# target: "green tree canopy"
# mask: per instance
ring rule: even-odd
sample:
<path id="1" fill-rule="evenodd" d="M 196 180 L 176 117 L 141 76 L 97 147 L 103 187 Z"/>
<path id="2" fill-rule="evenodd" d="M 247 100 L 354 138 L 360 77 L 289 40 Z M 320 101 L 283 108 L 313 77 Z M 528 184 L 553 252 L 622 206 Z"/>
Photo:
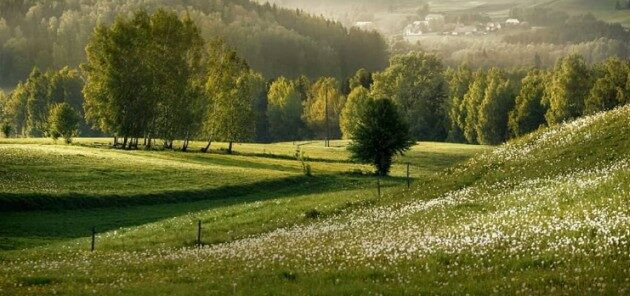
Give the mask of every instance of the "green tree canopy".
<path id="1" fill-rule="evenodd" d="M 79 74 L 76 70 L 65 67 L 59 71 L 55 72 L 52 71 L 44 73 L 35 68 L 27 80 L 18 84 L 2 105 L 4 112 L 4 121 L 8 123 L 15 134 L 22 136 L 42 136 L 47 135 L 48 129 L 48 117 L 50 109 L 54 104 L 65 102 L 69 104 L 76 110 L 81 110 L 83 102 L 83 97 L 81 91 L 83 82 Z M 81 129 L 87 133 L 89 129 L 81 119 Z"/>
<path id="2" fill-rule="evenodd" d="M 546 110 L 542 103 L 544 99 L 547 82 L 549 78 L 549 73 L 538 70 L 533 70 L 528 73 L 526 77 L 522 81 L 522 86 L 518 95 L 515 101 L 515 108 L 510 112 L 509 119 L 509 127 L 511 135 L 516 136 L 521 136 L 537 129 L 545 123 L 545 116 Z"/>
<path id="3" fill-rule="evenodd" d="M 35 68 L 30 75 L 25 85 L 27 94 L 26 107 L 27 114 L 26 129 L 26 134 L 32 136 L 39 137 L 44 136 L 47 130 L 47 117 L 51 100 L 47 75 Z"/>
<path id="4" fill-rule="evenodd" d="M 557 124 L 581 116 L 584 111 L 585 102 L 591 88 L 592 74 L 590 69 L 581 56 L 577 55 L 572 55 L 559 59 L 558 61 L 549 85 L 548 93 L 550 94 L 545 102 L 549 108 L 545 117 L 549 125 Z"/>
<path id="5" fill-rule="evenodd" d="M 464 142 L 465 140 L 463 129 L 466 115 L 465 110 L 464 98 L 469 89 L 473 79 L 473 72 L 467 65 L 463 65 L 454 70 L 447 71 L 445 75 L 449 82 L 448 119 L 449 117 L 449 132 L 448 139 L 457 142 Z"/>
<path id="6" fill-rule="evenodd" d="M 150 16 L 144 11 L 139 11 L 130 19 L 118 18 L 111 27 L 100 26 L 95 31 L 86 49 L 88 62 L 82 66 L 86 77 L 86 83 L 84 89 L 86 119 L 94 126 L 105 132 L 124 137 L 126 146 L 128 138 L 144 137 L 149 139 L 154 138 L 163 138 L 166 146 L 172 146 L 173 139 L 177 137 L 187 139 L 196 134 L 203 115 L 205 100 L 203 96 L 202 80 L 205 75 L 203 64 L 204 58 L 203 43 L 199 31 L 187 16 L 181 21 L 174 12 L 169 12 L 160 9 Z"/>
<path id="7" fill-rule="evenodd" d="M 303 133 L 304 124 L 302 120 L 303 106 L 300 93 L 295 83 L 283 77 L 281 77 L 272 83 L 269 90 L 268 99 L 267 117 L 269 121 L 270 132 L 274 140 L 278 141 L 287 140 L 295 140 L 300 139 Z"/>
<path id="8" fill-rule="evenodd" d="M 483 101 L 487 84 L 486 74 L 482 70 L 478 70 L 474 75 L 473 81 L 468 91 L 464 97 L 462 104 L 462 109 L 464 120 L 462 129 L 465 137 L 468 143 L 478 143 L 477 125 L 479 120 L 479 106 Z"/>
<path id="9" fill-rule="evenodd" d="M 363 68 L 357 71 L 354 75 L 354 76 L 349 79 L 349 84 L 350 90 L 354 90 L 356 88 L 360 86 L 364 88 L 369 90 L 373 84 L 373 80 L 372 73 Z"/>
<path id="10" fill-rule="evenodd" d="M 366 163 L 370 163 L 374 165 L 376 169 L 376 173 L 381 176 L 385 176 L 389 173 L 394 155 L 402 154 L 410 148 L 414 143 L 409 132 L 409 126 L 405 121 L 404 117 L 399 113 L 397 105 L 391 100 L 386 98 L 381 98 L 374 100 L 368 100 L 365 108 L 360 109 L 357 124 L 352 136 L 352 141 L 348 148 L 352 155 L 352 159 Z"/>
<path id="11" fill-rule="evenodd" d="M 372 99 L 368 89 L 364 88 L 363 86 L 359 85 L 358 87 L 354 88 L 349 95 L 345 105 L 342 111 L 340 119 L 340 125 L 344 140 L 345 139 L 350 139 L 354 133 L 356 129 L 357 123 L 359 122 L 362 109 L 366 108 L 369 103 Z"/>
<path id="12" fill-rule="evenodd" d="M 415 52 L 406 55 L 402 55 L 392 58 L 390 65 L 385 71 L 374 75 L 374 84 L 371 91 L 375 97 L 389 97 L 402 107 L 402 111 L 406 121 L 410 124 L 412 137 L 421 140 L 444 140 L 447 135 L 446 105 L 448 96 L 448 86 L 443 74 L 444 68 L 440 59 L 434 55 L 419 52 Z"/>
<path id="13" fill-rule="evenodd" d="M 630 77 L 630 61 L 623 61 L 617 58 L 613 58 L 595 66 L 597 76 L 593 87 L 585 103 L 585 113 L 589 114 L 612 109 L 617 106 L 627 104 L 630 100 L 630 90 L 627 85 Z"/>
<path id="14" fill-rule="evenodd" d="M 254 109 L 255 97 L 265 85 L 263 77 L 250 69 L 246 62 L 237 55 L 235 51 L 220 42 L 216 41 L 219 45 L 213 46 L 209 59 L 210 63 L 206 86 L 206 91 L 209 97 L 209 106 L 205 121 L 205 130 L 213 140 L 229 142 L 228 152 L 232 153 L 232 143 L 237 142 L 248 141 L 252 139 L 255 133 L 256 123 Z"/>
<path id="15" fill-rule="evenodd" d="M 479 116 L 476 128 L 478 137 L 478 142 L 482 144 L 496 145 L 501 143 L 508 138 L 508 115 L 510 111 L 514 106 L 515 88 L 514 84 L 506 77 L 506 73 L 496 68 L 489 70 L 487 77 L 487 86 L 485 92 L 484 97 L 479 106 Z"/>
<path id="16" fill-rule="evenodd" d="M 330 77 L 323 77 L 313 84 L 310 91 L 310 96 L 306 104 L 304 112 L 304 119 L 310 129 L 320 138 L 325 138 L 328 134 L 328 139 L 341 138 L 341 133 L 339 123 L 340 115 L 345 103 L 345 99 L 340 93 L 338 81 Z"/>

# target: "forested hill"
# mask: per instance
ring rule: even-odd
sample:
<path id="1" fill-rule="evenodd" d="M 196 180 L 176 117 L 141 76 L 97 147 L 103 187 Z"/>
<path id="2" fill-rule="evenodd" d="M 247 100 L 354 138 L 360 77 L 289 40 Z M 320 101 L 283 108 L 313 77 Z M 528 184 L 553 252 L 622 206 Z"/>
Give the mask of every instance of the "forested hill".
<path id="1" fill-rule="evenodd" d="M 85 46 L 97 24 L 110 24 L 119 16 L 128 16 L 142 8 L 152 12 L 158 8 L 172 9 L 182 14 L 188 13 L 201 29 L 204 39 L 220 36 L 243 56 L 254 69 L 261 72 L 269 79 L 281 75 L 292 77 L 302 74 L 313 77 L 326 75 L 345 78 L 360 68 L 379 70 L 385 67 L 387 62 L 387 45 L 381 36 L 376 33 L 344 28 L 341 24 L 294 10 L 283 9 L 267 4 L 259 4 L 246 0 L 131 0 L 127 1 L 105 0 L 1 0 L 0 5 L 0 86 L 10 86 L 26 78 L 34 66 L 44 70 L 60 68 L 67 65 L 74 67 L 85 61 Z"/>

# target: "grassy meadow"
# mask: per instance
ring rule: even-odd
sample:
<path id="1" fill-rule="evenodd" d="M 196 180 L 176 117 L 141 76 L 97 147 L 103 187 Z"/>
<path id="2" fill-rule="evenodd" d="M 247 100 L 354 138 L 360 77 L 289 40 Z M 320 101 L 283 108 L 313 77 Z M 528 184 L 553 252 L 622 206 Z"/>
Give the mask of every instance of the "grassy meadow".
<path id="1" fill-rule="evenodd" d="M 101 232 L 136 226 L 175 217 L 194 224 L 199 219 L 209 222 L 204 229 L 208 243 L 222 242 L 303 222 L 305 213 L 310 211 L 317 216 L 323 216 L 374 198 L 377 194 L 376 179 L 368 174 L 369 166 L 349 162 L 344 141 L 333 142 L 330 148 L 325 148 L 322 142 L 235 145 L 235 155 L 224 154 L 226 143 L 215 144 L 213 153 L 164 151 L 127 151 L 108 148 L 111 139 L 95 138 L 80 138 L 72 145 L 56 145 L 51 139 L 0 139 L 1 160 L 0 207 L 3 214 L 0 218 L 0 249 L 11 250 L 31 247 L 89 235 L 90 227 L 95 227 Z M 392 176 L 382 181 L 383 191 L 406 186 L 406 162 L 411 163 L 410 170 L 413 178 L 425 178 L 471 156 L 488 147 L 435 143 L 420 143 L 406 156 L 399 159 Z M 159 236 L 143 238 L 149 245 L 164 244 L 183 247 L 195 239 L 194 230 L 192 236 L 173 231 L 174 237 L 164 240 Z M 314 174 L 310 177 L 304 176 L 301 163 L 294 159 L 297 144 L 305 153 Z M 198 151 L 206 143 L 193 143 L 191 150 Z M 146 245 L 134 242 L 130 245 L 142 249 Z M 124 241 L 111 244 L 126 245 Z"/>
<path id="2" fill-rule="evenodd" d="M 123 151 L 106 148 L 108 139 L 79 139 L 73 146 L 57 145 L 47 140 L 0 140 L 0 247 L 0 294 L 95 294 L 250 295 L 254 294 L 291 295 L 423 294 L 622 295 L 630 292 L 630 105 L 537 132 L 495 148 L 452 144 L 422 143 L 397 161 L 392 176 L 382 180 L 383 195 L 376 195 L 376 179 L 364 173 L 371 168 L 348 161 L 343 141 L 334 142 L 332 148 L 324 148 L 321 142 L 298 143 L 311 159 L 314 176 L 305 177 L 299 162 L 291 158 L 295 151 L 294 143 L 265 145 L 245 144 L 235 146 L 236 155 L 225 155 L 219 150 L 209 154 L 162 151 Z M 413 188 L 407 190 L 404 175 L 406 162 L 412 163 Z M 203 248 L 195 247 L 196 223 L 201 220 Z M 90 252 L 90 228 L 97 227 L 96 252 Z M 204 143 L 195 143 L 194 151 Z"/>

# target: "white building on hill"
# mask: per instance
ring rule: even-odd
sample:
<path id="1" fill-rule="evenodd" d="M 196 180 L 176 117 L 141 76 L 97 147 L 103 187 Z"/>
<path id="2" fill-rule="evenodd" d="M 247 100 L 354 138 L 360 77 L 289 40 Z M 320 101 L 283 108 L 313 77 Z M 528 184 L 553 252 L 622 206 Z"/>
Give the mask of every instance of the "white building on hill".
<path id="1" fill-rule="evenodd" d="M 506 25 L 519 25 L 520 23 L 521 22 L 517 19 L 513 18 L 506 20 Z"/>
<path id="2" fill-rule="evenodd" d="M 403 34 L 406 36 L 418 36 L 423 34 L 429 31 L 429 22 L 427 21 L 414 21 L 413 23 L 405 27 Z"/>

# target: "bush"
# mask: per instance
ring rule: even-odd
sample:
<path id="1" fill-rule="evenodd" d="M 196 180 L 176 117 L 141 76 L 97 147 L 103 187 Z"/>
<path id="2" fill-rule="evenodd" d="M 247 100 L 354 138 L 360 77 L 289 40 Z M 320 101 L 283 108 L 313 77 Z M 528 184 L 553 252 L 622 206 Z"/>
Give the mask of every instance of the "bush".
<path id="1" fill-rule="evenodd" d="M 300 161 L 304 175 L 309 177 L 312 176 L 312 170 L 311 166 L 307 161 L 308 159 L 304 152 L 299 147 L 296 149 L 295 156 L 296 160 Z"/>
<path id="2" fill-rule="evenodd" d="M 10 123 L 6 122 L 3 122 L 0 127 L 1 131 L 5 138 L 9 138 L 11 134 L 13 129 Z"/>
<path id="3" fill-rule="evenodd" d="M 321 212 L 316 209 L 310 209 L 304 213 L 304 216 L 309 219 L 315 219 L 319 218 L 322 214 Z"/>
<path id="4" fill-rule="evenodd" d="M 51 109 L 48 119 L 49 123 L 48 133 L 55 140 L 62 136 L 63 138 L 68 145 L 72 142 L 72 137 L 78 135 L 78 133 L 80 118 L 79 114 L 67 103 L 62 103 L 54 105 Z"/>

